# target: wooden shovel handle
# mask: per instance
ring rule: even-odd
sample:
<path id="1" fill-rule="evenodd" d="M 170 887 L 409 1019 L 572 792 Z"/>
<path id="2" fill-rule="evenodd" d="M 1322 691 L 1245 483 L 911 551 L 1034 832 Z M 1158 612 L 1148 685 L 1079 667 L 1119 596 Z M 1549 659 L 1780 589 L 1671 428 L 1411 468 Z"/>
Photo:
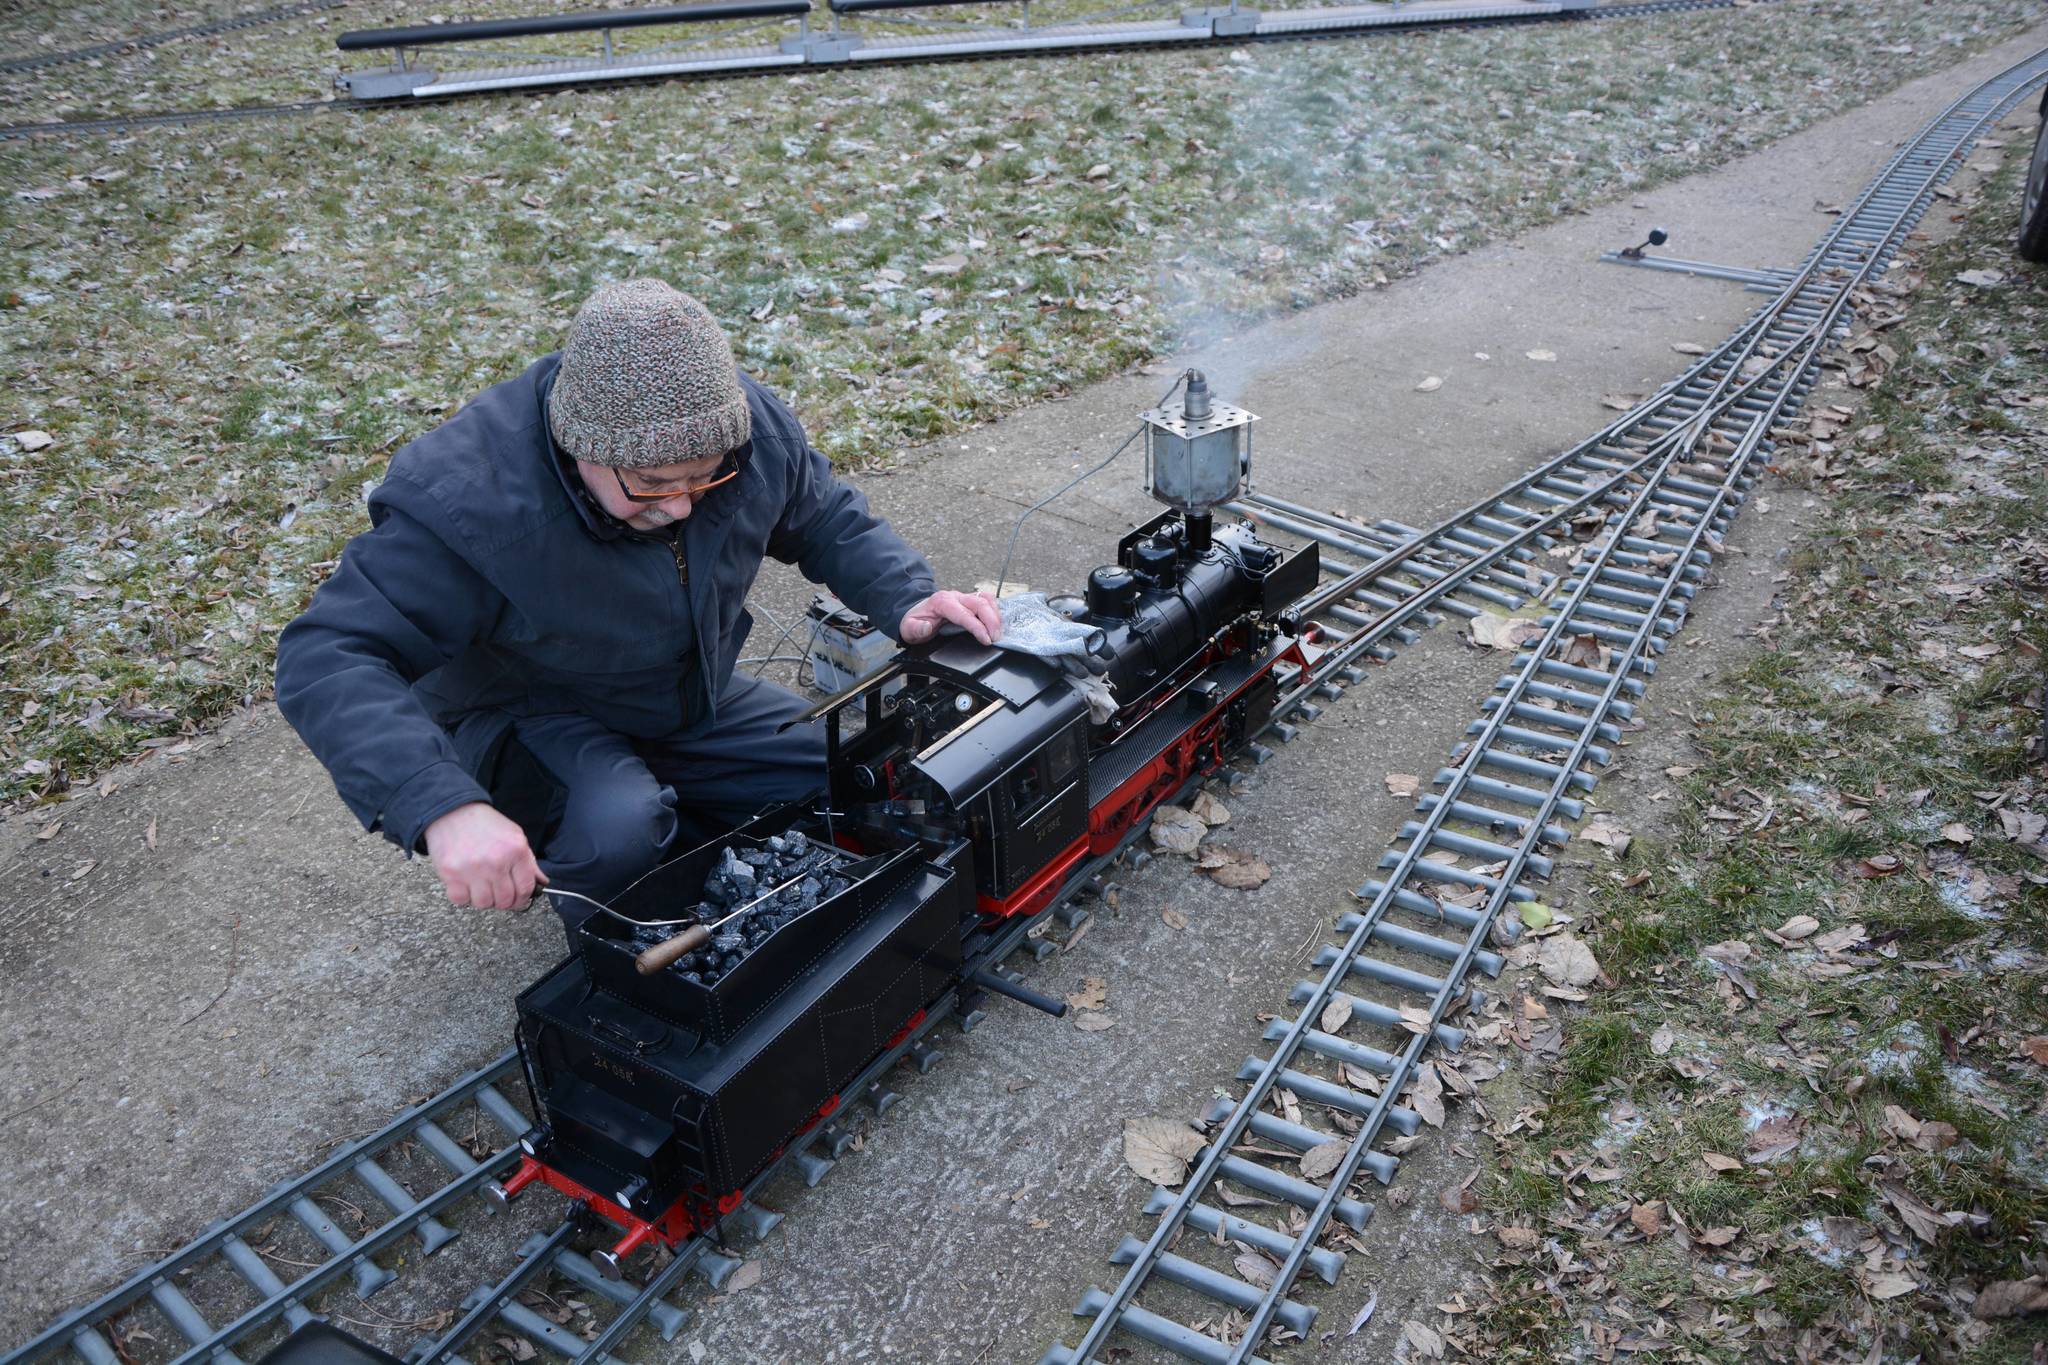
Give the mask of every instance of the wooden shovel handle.
<path id="1" fill-rule="evenodd" d="M 643 975 L 651 975 L 661 972 L 684 956 L 709 943 L 711 936 L 710 930 L 702 925 L 694 925 L 666 940 L 644 950 L 636 959 L 636 970 Z"/>

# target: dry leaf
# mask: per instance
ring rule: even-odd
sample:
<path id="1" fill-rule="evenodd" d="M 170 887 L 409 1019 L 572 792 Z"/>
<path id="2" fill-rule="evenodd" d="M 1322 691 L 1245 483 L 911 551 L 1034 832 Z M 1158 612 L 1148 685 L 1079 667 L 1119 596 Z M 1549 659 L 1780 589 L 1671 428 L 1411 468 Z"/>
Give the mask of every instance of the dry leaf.
<path id="1" fill-rule="evenodd" d="M 1105 978 L 1091 976 L 1083 978 L 1080 990 L 1066 995 L 1066 1003 L 1072 1008 L 1078 1010 L 1100 1010 L 1105 1008 L 1107 999 L 1107 984 Z"/>
<path id="2" fill-rule="evenodd" d="M 1272 1284 L 1277 1273 L 1278 1266 L 1266 1256 L 1253 1252 L 1243 1252 L 1234 1257 L 1233 1265 L 1240 1277 L 1257 1288 L 1265 1288 Z"/>
<path id="3" fill-rule="evenodd" d="M 1838 953 L 1863 942 L 1867 937 L 1867 930 L 1861 923 L 1824 932 L 1813 939 L 1811 946 L 1824 954 Z"/>
<path id="4" fill-rule="evenodd" d="M 753 1287 L 759 1283 L 762 1277 L 762 1266 L 759 1261 L 750 1259 L 742 1264 L 727 1280 L 722 1291 L 728 1294 L 737 1293 Z"/>
<path id="5" fill-rule="evenodd" d="M 1208 825 L 1187 808 L 1170 805 L 1163 805 L 1154 810 L 1151 820 L 1150 837 L 1154 847 L 1176 854 L 1193 855 L 1208 831 Z"/>
<path id="6" fill-rule="evenodd" d="M 1187 916 L 1173 907 L 1164 907 L 1161 911 L 1161 918 L 1168 927 L 1177 931 L 1184 930 L 1188 928 L 1190 922 Z"/>
<path id="7" fill-rule="evenodd" d="M 15 433 L 14 438 L 20 449 L 26 452 L 34 452 L 42 450 L 53 444 L 54 439 L 47 431 L 32 429 Z"/>
<path id="8" fill-rule="evenodd" d="M 1588 842 L 1608 847 L 1617 858 L 1625 854 L 1632 840 L 1632 835 L 1615 823 L 1609 815 L 1602 813 L 1595 816 L 1583 830 L 1579 831 L 1579 837 Z"/>
<path id="9" fill-rule="evenodd" d="M 1442 1097 L 1442 1082 L 1433 1067 L 1424 1067 L 1408 1093 L 1407 1102 L 1430 1126 L 1440 1128 L 1444 1125 L 1445 1112 Z"/>
<path id="10" fill-rule="evenodd" d="M 1428 393 L 1436 391 L 1442 387 L 1444 380 L 1438 376 L 1432 375 L 1426 377 L 1415 386 L 1415 392 Z"/>
<path id="11" fill-rule="evenodd" d="M 1979 1293 L 1971 1312 L 1980 1319 L 1993 1320 L 2048 1311 L 2048 1285 L 2039 1274 L 2022 1281 L 2001 1281 L 1988 1284 Z"/>
<path id="12" fill-rule="evenodd" d="M 1421 789 L 1421 780 L 1418 775 L 1402 773 L 1388 773 L 1385 778 L 1385 784 L 1388 792 L 1397 797 L 1407 798 L 1416 796 Z"/>
<path id="13" fill-rule="evenodd" d="M 1867 1294 L 1874 1299 L 1884 1300 L 1898 1297 L 1916 1290 L 1919 1284 L 1911 1275 L 1900 1271 L 1890 1270 L 1864 1276 L 1862 1283 Z"/>
<path id="14" fill-rule="evenodd" d="M 1342 1140 L 1335 1139 L 1318 1144 L 1302 1155 L 1299 1161 L 1300 1174 L 1309 1179 L 1320 1181 L 1336 1170 L 1348 1150 L 1349 1144 Z"/>
<path id="15" fill-rule="evenodd" d="M 1710 1169 L 1717 1172 L 1727 1172 L 1741 1169 L 1742 1163 L 1736 1159 L 1717 1152 L 1702 1152 L 1701 1161 Z"/>
<path id="16" fill-rule="evenodd" d="M 1963 822 L 1951 822 L 1942 826 L 1941 833 L 1945 840 L 1960 845 L 1967 845 L 1973 841 L 1975 835 Z"/>
<path id="17" fill-rule="evenodd" d="M 1185 1178 L 1188 1164 L 1205 1145 L 1203 1137 L 1184 1123 L 1170 1119 L 1150 1116 L 1126 1119 L 1124 1124 L 1123 1153 L 1127 1165 L 1142 1178 L 1156 1184 L 1169 1187 L 1178 1186 Z"/>
<path id="18" fill-rule="evenodd" d="M 1694 356 L 1701 356 L 1707 354 L 1707 348 L 1696 343 L 1682 342 L 1672 344 L 1672 350 L 1680 354 Z"/>
<path id="19" fill-rule="evenodd" d="M 1439 1202 L 1450 1213 L 1461 1216 L 1475 1210 L 1480 1202 L 1465 1183 L 1445 1187 L 1439 1194 Z"/>
<path id="20" fill-rule="evenodd" d="M 1719 1247 L 1729 1245 L 1740 1235 L 1741 1228 L 1734 1226 L 1721 1226 L 1711 1228 L 1692 1234 L 1693 1240 L 1711 1247 Z"/>
<path id="21" fill-rule="evenodd" d="M 1653 1033 L 1649 1041 L 1649 1049 L 1654 1056 L 1665 1056 L 1670 1052 L 1675 1042 L 1675 1034 L 1668 1024 L 1661 1024 Z"/>
<path id="22" fill-rule="evenodd" d="M 1507 651 L 1518 650 L 1523 643 L 1543 636 L 1545 629 L 1540 623 L 1529 619 L 1504 616 L 1489 612 L 1482 612 L 1469 620 L 1468 631 L 1473 642 L 1483 647 Z"/>
<path id="23" fill-rule="evenodd" d="M 1664 1224 L 1662 1205 L 1657 1203 L 1631 1205 L 1629 1215 L 1631 1223 L 1646 1236 L 1656 1236 L 1662 1231 Z"/>
<path id="24" fill-rule="evenodd" d="M 928 276 L 948 276 L 960 274 L 970 263 L 964 254 L 953 252 L 926 263 L 921 268 L 923 273 Z"/>
<path id="25" fill-rule="evenodd" d="M 2048 1067 L 2048 1036 L 2036 1036 L 2025 1039 L 2020 1045 L 2020 1052 L 2035 1064 Z"/>
<path id="26" fill-rule="evenodd" d="M 1515 1226 L 1502 1226 L 1495 1229 L 1498 1240 L 1510 1250 L 1533 1250 L 1539 1245 L 1540 1237 L 1535 1229 Z"/>
<path id="27" fill-rule="evenodd" d="M 1351 1017 L 1353 1010 L 1350 997 L 1345 995 L 1339 995 L 1328 1004 L 1321 1013 L 1320 1026 L 1324 1033 L 1335 1033 L 1341 1030 Z"/>
<path id="28" fill-rule="evenodd" d="M 1073 1026 L 1076 1030 L 1086 1032 L 1097 1032 L 1107 1030 L 1113 1026 L 1114 1020 L 1105 1014 L 1099 1013 L 1083 1013 L 1074 1017 Z"/>
<path id="29" fill-rule="evenodd" d="M 1228 856 L 1220 865 L 1205 869 L 1210 878 L 1221 885 L 1232 889 L 1249 890 L 1264 884 L 1271 877 L 1271 870 L 1266 863 L 1250 855 L 1227 849 L 1215 850 Z"/>
<path id="30" fill-rule="evenodd" d="M 1556 352 L 1545 349 L 1533 349 L 1525 352 L 1528 359 L 1539 362 L 1554 362 L 1557 358 Z"/>
<path id="31" fill-rule="evenodd" d="M 1569 932 L 1560 932 L 1542 940 L 1536 951 L 1535 964 L 1545 977 L 1555 985 L 1570 987 L 1582 987 L 1592 984 L 1601 976 L 1601 969 L 1595 957 L 1583 942 Z"/>
<path id="32" fill-rule="evenodd" d="M 144 835 L 146 847 L 153 851 L 158 847 L 158 825 L 157 818 L 152 816 L 147 823 Z"/>
<path id="33" fill-rule="evenodd" d="M 1803 1121 L 1796 1117 L 1774 1117 L 1764 1120 L 1746 1139 L 1747 1160 L 1749 1164 L 1764 1164 L 1796 1150 L 1800 1144 Z"/>
<path id="34" fill-rule="evenodd" d="M 1789 919 L 1770 935 L 1776 940 L 1785 945 L 1805 939 L 1816 933 L 1819 928 L 1819 921 L 1810 915 L 1798 915 Z"/>
<path id="35" fill-rule="evenodd" d="M 1891 1204 L 1915 1236 L 1932 1245 L 1948 1225 L 1943 1217 L 1897 1180 L 1880 1181 L 1880 1191 L 1886 1201 Z"/>
<path id="36" fill-rule="evenodd" d="M 1425 1358 L 1442 1359 L 1444 1354 L 1444 1341 L 1440 1334 L 1420 1322 L 1409 1320 L 1403 1323 L 1403 1337 L 1415 1353 Z"/>
<path id="37" fill-rule="evenodd" d="M 1205 791 L 1198 792 L 1189 804 L 1189 811 L 1209 827 L 1221 826 L 1230 820 L 1230 812 L 1222 803 Z"/>
<path id="38" fill-rule="evenodd" d="M 1601 400 L 1603 405 L 1616 411 L 1627 412 L 1632 411 L 1642 398 L 1641 394 L 1608 393 Z"/>

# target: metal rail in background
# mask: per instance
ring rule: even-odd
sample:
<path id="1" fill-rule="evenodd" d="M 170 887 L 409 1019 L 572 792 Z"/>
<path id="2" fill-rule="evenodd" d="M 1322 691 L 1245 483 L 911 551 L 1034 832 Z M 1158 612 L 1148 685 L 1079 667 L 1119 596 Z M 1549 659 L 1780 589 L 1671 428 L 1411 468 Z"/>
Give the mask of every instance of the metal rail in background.
<path id="1" fill-rule="evenodd" d="M 0 142 L 42 136 L 120 133 L 148 127 L 165 127 L 330 113 L 354 113 L 394 106 L 391 98 L 342 98 L 200 110 L 156 111 L 20 124 L 0 124 Z M 757 63 L 745 54 L 713 53 L 686 69 L 644 69 L 600 77 L 587 74 L 540 84 L 554 88 L 663 79 L 714 80 L 753 77 L 804 65 L 801 58 L 775 50 L 770 58 Z M 862 62 L 871 66 L 895 66 L 940 61 L 984 61 L 1033 56 L 1055 56 L 1083 50 L 1031 47 L 1012 52 L 963 51 L 927 45 L 886 57 L 871 52 Z M 1599 5 L 1564 16 L 1576 19 L 1621 19 L 1736 7 L 1742 0 L 1633 0 L 1629 3 Z M 1267 42 L 1332 41 L 1406 29 L 1384 26 L 1360 29 L 1295 28 L 1229 40 Z M 1105 30 L 1085 52 L 1105 55 L 1158 49 L 1158 43 L 1123 41 Z M 1550 20 L 1561 16 L 1549 13 L 1514 19 L 1436 20 L 1426 27 L 1465 29 Z M 435 97 L 453 100 L 458 94 L 444 89 Z M 526 84 L 512 84 L 495 90 L 522 90 Z M 490 93 L 482 88 L 462 94 Z M 698 39 L 691 46 L 704 45 L 708 40 Z M 165 41 L 179 34 L 159 35 Z"/>
<path id="2" fill-rule="evenodd" d="M 1219 8 L 1167 12 L 1130 20 L 1099 12 L 1034 27 L 1028 0 L 1017 8 L 1022 21 L 934 27 L 909 10 L 991 3 L 987 0 L 827 0 L 828 29 L 813 28 L 811 0 L 744 0 L 759 8 L 789 17 L 795 28 L 761 46 L 733 46 L 693 52 L 620 53 L 613 41 L 613 30 L 631 25 L 694 24 L 723 18 L 734 2 L 693 4 L 341 34 L 336 42 L 344 51 L 391 48 L 395 59 L 389 66 L 342 73 L 337 82 L 353 96 L 375 100 L 420 100 L 477 92 L 698 74 L 710 70 L 733 72 L 854 65 L 948 57 L 991 57 L 1153 46 L 1189 46 L 1298 32 L 1347 32 L 1443 23 L 1539 20 L 1586 8 L 1592 0 L 1372 0 L 1264 17 L 1234 0 Z M 425 64 L 424 45 L 439 51 L 466 41 L 566 32 L 596 32 L 602 44 L 597 55 L 514 61 L 456 52 L 448 60 L 471 63 L 449 71 Z M 1166 7 L 1170 0 L 1141 0 L 1138 8 Z M 922 25 L 922 31 L 903 32 L 904 24 Z"/>
<path id="3" fill-rule="evenodd" d="M 1714 561 L 1777 424 L 1804 402 L 1826 342 L 1846 326 L 1857 290 L 1880 274 L 1974 141 L 2048 74 L 2046 50 L 1979 86 L 1923 128 L 1814 248 L 1780 295 L 1693 373 L 1602 434 L 1590 464 L 1580 446 L 1521 496 L 1570 497 L 1631 453 L 1662 452 L 1581 560 L 1454 754 L 1357 895 L 1363 906 L 1336 921 L 1342 944 L 1326 944 L 1313 961 L 1324 975 L 1294 988 L 1295 1017 L 1268 1026 L 1269 1055 L 1249 1058 L 1236 1077 L 1248 1086 L 1238 1101 L 1218 1100 L 1199 1121 L 1208 1138 L 1180 1192 L 1156 1189 L 1146 1210 L 1159 1220 L 1146 1240 L 1126 1238 L 1111 1260 L 1128 1268 L 1112 1292 L 1089 1288 L 1074 1313 L 1089 1320 L 1078 1345 L 1048 1348 L 1040 1365 L 1095 1363 L 1119 1331 L 1204 1365 L 1245 1365 L 1274 1328 L 1306 1338 L 1317 1310 L 1290 1296 L 1305 1267 L 1332 1278 L 1321 1236 L 1334 1218 L 1363 1233 L 1372 1211 L 1350 1188 L 1361 1172 L 1388 1183 L 1399 1162 L 1373 1146 L 1388 1128 L 1410 1135 L 1422 1120 L 1400 1103 L 1435 1043 L 1456 1050 L 1463 1036 L 1447 1019 L 1477 996 L 1470 973 L 1497 974 L 1503 962 L 1490 948 L 1507 906 L 1539 895 L 1525 878 L 1547 878 L 1552 860 L 1539 849 L 1569 840 L 1555 816 L 1575 817 L 1627 715 L 1625 696 L 1640 694 L 1664 641 L 1682 628 L 1691 583 Z M 1207 1201 L 1231 1181 L 1298 1209 L 1291 1232 L 1232 1215 Z M 1161 1282 L 1192 1292 L 1225 1318 L 1224 1340 L 1137 1301 Z M 1232 1238 L 1270 1254 L 1271 1276 L 1263 1285 L 1198 1259 Z M 1235 1153 L 1251 1137 L 1304 1158 L 1322 1149 L 1314 1180 Z M 1495 506 L 1506 522 L 1530 510 L 1509 499 Z"/>
<path id="4" fill-rule="evenodd" d="M 1577 819 L 1597 765 L 1655 664 L 1651 656 L 1678 626 L 1773 423 L 1805 397 L 1819 346 L 1839 327 L 1855 283 L 1876 273 L 1980 131 L 2048 68 L 2045 52 L 1978 89 L 1909 144 L 1808 258 L 1800 287 L 1749 319 L 1729 343 L 1599 434 L 1427 532 L 1353 522 L 1256 494 L 1245 509 L 1359 555 L 1299 606 L 1327 624 L 1332 648 L 1282 697 L 1268 732 L 1288 739 L 1361 660 L 1440 618 L 1555 596 L 1542 637 L 1502 682 L 1462 760 L 1437 776 L 1443 791 L 1424 796 L 1382 878 L 1361 889 L 1370 907 L 1339 922 L 1347 943 L 1323 949 L 1324 980 L 1296 988 L 1306 1007 L 1291 1025 L 1275 1024 L 1273 1058 L 1248 1062 L 1240 1078 L 1346 1112 L 1359 1126 L 1335 1178 L 1322 1188 L 1238 1158 L 1219 1135 L 1203 1159 L 1207 1168 L 1311 1211 L 1311 1233 L 1300 1239 L 1161 1190 L 1149 1208 L 1171 1222 L 1226 1234 L 1286 1259 L 1269 1292 L 1162 1249 L 1166 1233 L 1118 1249 L 1133 1290 L 1153 1275 L 1195 1287 L 1265 1322 L 1304 1326 L 1314 1311 L 1285 1296 L 1303 1266 L 1333 1281 L 1343 1260 L 1312 1243 L 1330 1215 L 1363 1226 L 1371 1210 L 1346 1192 L 1357 1169 L 1390 1181 L 1398 1162 L 1370 1145 L 1384 1127 L 1413 1132 L 1420 1116 L 1395 1102 L 1430 1039 L 1455 1047 L 1464 1035 L 1445 1019 L 1472 967 L 1499 970 L 1485 936 L 1504 901 L 1532 893 L 1520 878 L 1550 871 L 1540 847 L 1568 838 L 1551 816 Z M 459 1232 L 441 1220 L 481 1209 L 469 1196 L 512 1161 L 528 1119 L 496 1089 L 516 1065 L 509 1053 L 309 1171 L 46 1330 L 0 1365 L 72 1352 L 91 1365 L 121 1365 L 103 1331 L 125 1312 L 156 1314 L 159 1340 L 178 1340 L 177 1361 L 232 1360 L 236 1345 L 307 1320 L 321 1293 L 348 1281 L 366 1299 L 394 1277 L 375 1257 L 410 1236 L 429 1256 Z M 665 1299 L 691 1274 L 718 1289 L 741 1264 L 708 1238 L 695 1239 L 644 1285 L 608 1280 L 574 1247 L 575 1216 L 530 1240 L 497 1282 L 475 1288 L 453 1326 L 412 1348 L 417 1362 L 459 1361 L 463 1343 L 485 1328 L 512 1333 L 581 1365 L 595 1365 L 644 1319 L 671 1340 L 689 1316 Z M 1028 991 L 1002 963 L 1021 948 L 1044 956 L 1048 918 L 1076 927 L 1086 915 L 1071 900 L 1096 888 L 1143 829 L 1071 878 L 1057 907 L 973 941 L 968 957 L 1004 991 Z M 1245 1332 L 1234 1350 L 1134 1304 L 1121 1285 L 1116 1299 L 1090 1291 L 1091 1340 L 1118 1326 L 1201 1360 L 1245 1359 L 1266 1328 Z M 972 1028 L 980 993 L 971 985 L 937 1001 L 924 1022 L 848 1087 L 880 1115 L 898 1100 L 881 1077 L 904 1059 L 925 1070 L 939 1058 L 927 1035 L 946 1017 Z M 1335 990 L 1338 984 L 1429 1001 L 1429 1030 L 1382 1050 L 1313 1027 L 1341 993 L 1355 1019 L 1399 1030 L 1399 1005 Z M 590 1343 L 523 1309 L 517 1295 L 554 1275 L 582 1287 L 617 1310 Z M 1534 549 L 1595 509 L 1619 507 L 1603 541 L 1563 584 L 1534 560 Z M 177 1283 L 207 1265 L 238 1278 L 257 1299 L 225 1328 L 211 1327 Z M 747 1192 L 790 1172 L 816 1185 L 855 1139 L 835 1120 L 770 1166 Z M 1341 1136 L 1259 1112 L 1257 1102 L 1222 1103 L 1209 1119 L 1289 1147 Z M 265 1220 L 287 1216 L 327 1251 L 318 1266 L 277 1264 L 247 1238 Z M 453 1178 L 416 1200 L 379 1163 L 407 1142 L 423 1147 Z M 341 1188 L 372 1195 L 392 1217 L 352 1240 L 314 1202 Z M 452 1140 L 444 1126 L 471 1101 L 502 1139 L 479 1161 Z M 1380 1096 L 1300 1070 L 1334 1061 L 1382 1079 Z M 760 1235 L 776 1219 L 749 1200 L 724 1223 L 720 1235 Z M 1568 639 L 1574 651 L 1609 651 L 1598 667 L 1549 657 Z M 1424 852 L 1480 861 L 1477 869 L 1421 857 Z M 1399 923 L 1394 912 L 1421 914 L 1420 929 Z M 1464 941 L 1440 936 L 1445 923 L 1467 931 Z M 1429 971 L 1383 959 L 1405 953 Z"/>

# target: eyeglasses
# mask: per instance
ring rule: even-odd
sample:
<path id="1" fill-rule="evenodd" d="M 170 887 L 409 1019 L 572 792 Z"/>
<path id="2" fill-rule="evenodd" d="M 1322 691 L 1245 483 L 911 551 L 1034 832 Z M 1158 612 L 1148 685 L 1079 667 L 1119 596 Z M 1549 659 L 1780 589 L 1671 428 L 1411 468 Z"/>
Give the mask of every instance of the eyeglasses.
<path id="1" fill-rule="evenodd" d="M 702 483 L 676 487 L 651 492 L 637 491 L 628 485 L 618 467 L 613 467 L 613 472 L 622 494 L 629 501 L 638 504 L 651 504 L 664 502 L 683 495 L 699 495 L 736 477 L 740 471 L 740 460 L 737 450 L 727 453 L 711 479 Z"/>

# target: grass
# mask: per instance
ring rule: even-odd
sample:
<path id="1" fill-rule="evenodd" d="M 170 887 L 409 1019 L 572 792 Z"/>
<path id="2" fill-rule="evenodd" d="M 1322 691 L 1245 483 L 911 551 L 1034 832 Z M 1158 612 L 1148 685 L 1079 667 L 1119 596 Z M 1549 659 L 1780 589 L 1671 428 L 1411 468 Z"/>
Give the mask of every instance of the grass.
<path id="1" fill-rule="evenodd" d="M 701 296 L 733 333 L 742 364 L 792 400 L 827 454 L 854 468 L 1293 307 L 1353 292 L 1588 204 L 1721 163 L 2038 20 L 2032 0 L 1801 0 L 1724 13 L 1296 46 L 919 68 L 575 93 L 0 146 L 9 193 L 0 241 L 0 592 L 0 802 L 48 799 L 110 764 L 266 693 L 271 643 L 363 521 L 360 496 L 396 447 L 556 344 L 576 303 L 602 279 L 656 273 Z M 405 18 L 398 0 L 366 0 L 343 11 L 0 81 L 0 118 L 66 117 L 94 110 L 319 96 L 337 31 Z M 106 2 L 83 10 L 59 46 L 207 17 L 227 6 L 164 11 Z M 17 11 L 17 33 L 56 25 L 48 5 Z M 455 16 L 528 10 L 527 0 L 494 0 Z M 26 430 L 53 437 L 41 451 L 4 447 Z"/>
<path id="2" fill-rule="evenodd" d="M 1679 812 L 1656 838 L 1638 837 L 1619 871 L 1588 886 L 1578 921 L 1615 985 L 1569 1013 L 1557 1065 L 1526 1085 L 1542 1131 L 1506 1139 L 1486 1205 L 1500 1223 L 1542 1228 L 1564 1251 L 1499 1259 L 1478 1336 L 1464 1345 L 1510 1360 L 1552 1359 L 1589 1332 L 1641 1333 L 1678 1359 L 2024 1359 L 2048 1334 L 2039 1320 L 1984 1322 L 1969 1307 L 1986 1283 L 2027 1277 L 2048 1215 L 2048 1071 L 2020 1046 L 2048 1032 L 2048 844 L 2021 842 L 2006 823 L 2048 811 L 2048 774 L 2039 734 L 2048 566 L 2048 499 L 2040 479 L 2016 476 L 2048 457 L 2048 422 L 2024 396 L 2048 390 L 2048 272 L 2009 259 L 2010 219 L 2026 157 L 2016 152 L 1987 187 L 1956 240 L 1928 253 L 1919 300 L 1890 339 L 1903 358 L 1855 422 L 1882 428 L 1836 475 L 1803 480 L 1827 500 L 1826 525 L 1792 557 L 1768 647 L 1724 674 L 1701 706 Z M 1828 954 L 1766 937 L 1800 914 L 1829 931 L 1862 924 L 1861 939 Z M 1630 1214 L 1647 1208 L 1689 1230 L 1736 1229 L 1719 1245 L 1639 1232 Z M 1757 1122 L 1774 1113 L 1799 1123 L 1796 1148 L 1753 1161 Z M 1746 1000 L 1705 953 L 1734 939 L 1748 945 Z M 1898 1190 L 1961 1222 L 1919 1235 L 1898 1211 Z M 1908 1141 L 1900 1116 L 1953 1129 L 1953 1143 Z M 1592 1161 L 1615 1168 L 1611 1182 L 1591 1187 L 1563 1175 Z M 2003 287 L 1973 290 L 1956 276 L 1988 266 L 2007 273 Z M 1612 1122 L 1619 1104 L 1634 1110 L 1626 1139 Z"/>

